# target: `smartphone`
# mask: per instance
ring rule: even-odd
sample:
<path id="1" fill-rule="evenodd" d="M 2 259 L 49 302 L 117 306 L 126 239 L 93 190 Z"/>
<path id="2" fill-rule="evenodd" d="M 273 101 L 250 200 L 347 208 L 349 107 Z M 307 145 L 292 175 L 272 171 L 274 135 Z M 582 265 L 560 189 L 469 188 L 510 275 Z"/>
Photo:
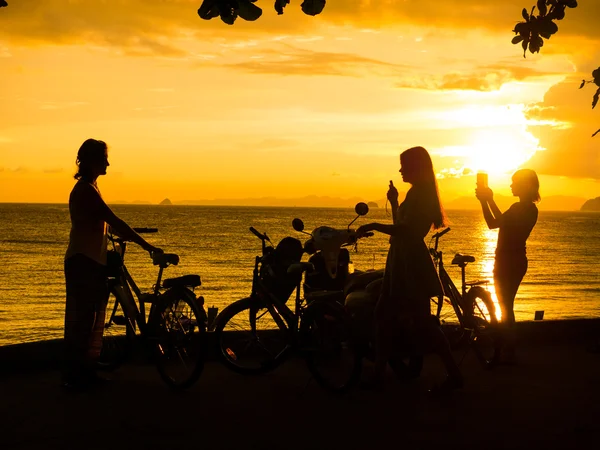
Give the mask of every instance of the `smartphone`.
<path id="1" fill-rule="evenodd" d="M 484 172 L 478 172 L 477 175 L 477 187 L 482 188 L 487 188 L 488 186 L 488 174 Z"/>

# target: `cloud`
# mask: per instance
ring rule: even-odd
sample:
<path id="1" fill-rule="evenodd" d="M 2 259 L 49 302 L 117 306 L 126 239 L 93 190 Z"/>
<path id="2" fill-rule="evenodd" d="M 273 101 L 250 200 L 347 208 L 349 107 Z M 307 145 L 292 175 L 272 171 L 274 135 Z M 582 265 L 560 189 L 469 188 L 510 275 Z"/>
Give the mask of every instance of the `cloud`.
<path id="1" fill-rule="evenodd" d="M 600 127 L 600 111 L 591 109 L 591 101 L 594 91 L 594 87 L 579 89 L 580 78 L 573 76 L 551 88 L 545 96 L 543 102 L 532 106 L 527 113 L 528 118 L 556 124 L 530 127 L 530 131 L 540 139 L 540 146 L 546 150 L 537 152 L 527 165 L 541 174 L 600 180 L 600 140 L 597 136 L 592 139 L 591 135 Z"/>
<path id="2" fill-rule="evenodd" d="M 394 74 L 406 69 L 411 66 L 390 63 L 349 53 L 338 53 L 300 49 L 286 44 L 284 49 L 280 50 L 269 49 L 260 52 L 259 56 L 248 61 L 230 64 L 223 64 L 222 66 L 254 73 L 263 74 L 286 75 L 327 75 L 360 76 L 366 68 L 370 74 L 377 73 L 385 75 Z"/>
<path id="3" fill-rule="evenodd" d="M 431 90 L 462 90 L 491 91 L 498 90 L 503 84 L 513 81 L 522 81 L 550 76 L 561 75 L 559 72 L 538 70 L 530 67 L 492 64 L 481 66 L 467 72 L 455 72 L 446 74 L 430 75 L 421 75 L 406 79 L 396 83 L 395 86 L 399 88 L 409 88 Z"/>

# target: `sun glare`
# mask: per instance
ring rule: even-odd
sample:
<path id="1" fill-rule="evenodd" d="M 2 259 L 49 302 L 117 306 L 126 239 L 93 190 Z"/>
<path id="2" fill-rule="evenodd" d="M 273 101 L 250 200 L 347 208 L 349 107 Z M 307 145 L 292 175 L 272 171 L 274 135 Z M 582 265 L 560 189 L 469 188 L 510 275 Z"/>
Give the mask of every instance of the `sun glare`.
<path id="1" fill-rule="evenodd" d="M 538 140 L 527 132 L 495 130 L 483 130 L 474 132 L 471 140 L 471 144 L 467 146 L 465 165 L 474 171 L 484 171 L 493 175 L 499 175 L 513 172 L 532 157 L 538 148 Z"/>
<path id="2" fill-rule="evenodd" d="M 524 105 L 512 105 L 508 106 L 487 106 L 481 107 L 471 106 L 444 113 L 445 126 L 464 129 L 464 141 L 463 145 L 445 146 L 439 154 L 443 156 L 456 157 L 455 163 L 463 166 L 453 168 L 459 172 L 466 170 L 470 173 L 480 171 L 486 172 L 493 176 L 499 176 L 514 172 L 517 168 L 530 159 L 539 148 L 539 140 L 527 131 L 527 120 L 524 114 Z"/>

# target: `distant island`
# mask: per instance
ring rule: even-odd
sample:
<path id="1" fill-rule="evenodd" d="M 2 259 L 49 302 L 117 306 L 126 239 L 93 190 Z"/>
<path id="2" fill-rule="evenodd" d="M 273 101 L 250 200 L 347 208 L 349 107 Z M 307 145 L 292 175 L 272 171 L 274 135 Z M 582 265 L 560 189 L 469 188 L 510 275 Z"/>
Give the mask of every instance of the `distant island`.
<path id="1" fill-rule="evenodd" d="M 245 206 L 268 207 L 316 207 L 353 208 L 359 202 L 366 202 L 370 208 L 379 208 L 379 204 L 386 205 L 386 198 L 373 201 L 367 201 L 363 198 L 355 197 L 345 198 L 325 196 L 310 195 L 305 197 L 287 198 L 268 197 L 252 198 L 220 198 L 196 200 L 180 200 L 172 201 L 168 198 L 163 199 L 158 205 L 194 205 L 217 206 Z M 600 211 L 600 197 L 588 200 L 581 197 L 558 195 L 542 196 L 542 201 L 538 204 L 538 208 L 543 211 Z M 442 199 L 445 210 L 480 210 L 479 201 L 473 196 L 465 196 L 452 199 Z M 495 194 L 494 199 L 503 212 L 519 198 Z M 153 202 L 137 200 L 132 201 L 108 201 L 113 204 L 158 204 Z M 403 201 L 406 194 L 402 191 L 399 195 L 399 202 Z"/>
<path id="2" fill-rule="evenodd" d="M 582 205 L 580 210 L 583 211 L 589 211 L 600 212 L 600 197 L 596 197 L 596 198 L 588 200 Z"/>

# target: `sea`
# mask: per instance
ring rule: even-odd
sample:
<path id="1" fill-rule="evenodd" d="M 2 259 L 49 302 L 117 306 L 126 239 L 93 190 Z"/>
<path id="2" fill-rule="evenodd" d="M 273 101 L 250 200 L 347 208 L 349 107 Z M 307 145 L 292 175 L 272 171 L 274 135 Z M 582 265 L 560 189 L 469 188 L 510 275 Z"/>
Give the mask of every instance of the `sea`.
<path id="1" fill-rule="evenodd" d="M 180 255 L 180 264 L 165 269 L 166 278 L 199 273 L 203 284 L 195 292 L 205 298 L 205 305 L 222 309 L 227 305 L 250 294 L 255 256 L 261 254 L 261 242 L 248 230 L 251 226 L 268 235 L 274 245 L 287 235 L 303 240 L 307 237 L 292 229 L 293 218 L 302 219 L 308 232 L 318 226 L 345 227 L 357 216 L 352 208 L 254 207 L 161 205 L 112 205 L 113 211 L 133 227 L 157 227 L 158 233 L 146 235 L 148 241 L 168 252 Z M 63 337 L 65 294 L 63 265 L 70 227 L 68 204 L 28 204 L 0 203 L 0 346 Z M 600 213 L 540 211 L 538 221 L 527 243 L 529 269 L 517 295 L 515 309 L 517 320 L 533 320 L 536 311 L 544 311 L 544 320 L 600 317 Z M 467 279 L 489 279 L 488 288 L 493 292 L 493 258 L 498 231 L 488 229 L 479 210 L 447 210 L 451 231 L 440 240 L 446 268 L 460 288 L 460 270 L 449 263 L 455 253 L 473 255 L 477 260 L 467 266 Z M 386 235 L 377 235 L 360 240 L 356 250 L 352 249 L 351 257 L 355 270 L 383 268 L 389 244 Z M 125 261 L 137 284 L 144 291 L 149 291 L 156 280 L 157 271 L 146 252 L 134 244 L 129 244 Z M 371 208 L 367 216 L 359 217 L 352 227 L 374 221 L 391 223 L 391 216 L 385 208 Z"/>

